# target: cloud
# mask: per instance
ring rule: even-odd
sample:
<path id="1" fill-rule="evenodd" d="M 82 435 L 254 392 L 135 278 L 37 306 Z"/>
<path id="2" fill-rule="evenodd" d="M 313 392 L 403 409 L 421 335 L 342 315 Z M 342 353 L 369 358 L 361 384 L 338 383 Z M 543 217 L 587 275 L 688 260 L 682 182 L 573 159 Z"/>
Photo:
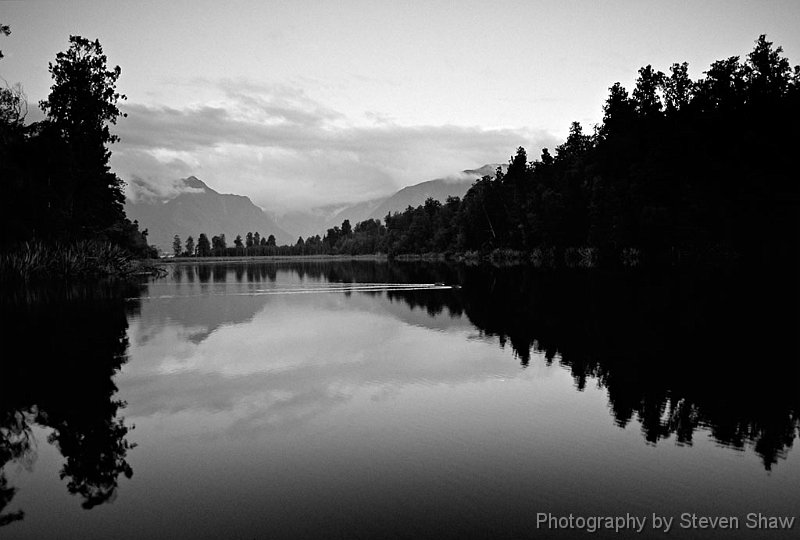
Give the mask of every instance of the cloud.
<path id="1" fill-rule="evenodd" d="M 194 174 L 218 191 L 247 195 L 262 207 L 277 210 L 306 208 L 324 204 L 360 201 L 391 193 L 403 186 L 450 174 L 466 168 L 506 160 L 518 146 L 534 147 L 551 146 L 556 142 L 553 136 L 544 131 L 503 128 L 491 129 L 450 125 L 438 126 L 406 126 L 368 114 L 360 124 L 311 99 L 302 91 L 283 86 L 264 86 L 242 81 L 217 83 L 218 98 L 180 108 L 140 104 L 125 104 L 122 108 L 129 116 L 119 121 L 116 131 L 123 140 L 113 147 L 112 167 L 129 184 L 128 197 L 173 193 L 176 179 Z"/>
<path id="2" fill-rule="evenodd" d="M 204 191 L 202 188 L 193 188 L 185 185 L 179 178 L 175 178 L 169 181 L 157 182 L 148 181 L 138 176 L 133 175 L 127 183 L 126 181 L 128 198 L 133 201 L 156 200 L 172 199 L 182 193 L 200 193 Z"/>

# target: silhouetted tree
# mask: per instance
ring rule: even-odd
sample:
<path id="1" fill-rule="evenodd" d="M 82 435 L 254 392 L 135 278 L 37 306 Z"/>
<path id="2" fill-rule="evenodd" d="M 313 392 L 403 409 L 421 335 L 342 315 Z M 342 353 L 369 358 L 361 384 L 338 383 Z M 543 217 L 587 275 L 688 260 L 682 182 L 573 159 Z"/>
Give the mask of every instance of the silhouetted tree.
<path id="1" fill-rule="evenodd" d="M 116 123 L 119 116 L 125 116 L 118 108 L 118 102 L 126 98 L 116 91 L 116 84 L 121 72 L 119 66 L 107 70 L 107 61 L 99 41 L 91 41 L 79 36 L 70 36 L 68 50 L 57 54 L 55 63 L 49 63 L 49 69 L 54 81 L 50 95 L 39 104 L 47 117 L 45 132 L 51 145 L 52 175 L 50 179 L 55 185 L 55 195 L 49 202 L 58 204 L 51 211 L 59 212 L 56 222 L 76 236 L 92 237 L 109 228 L 115 223 L 124 219 L 122 182 L 108 167 L 110 153 L 108 145 L 117 141 L 118 137 L 110 132 L 109 126 Z"/>
<path id="2" fill-rule="evenodd" d="M 662 82 L 666 112 L 669 114 L 673 114 L 683 109 L 691 100 L 693 96 L 694 84 L 688 76 L 688 62 L 674 63 L 670 68 L 670 77 L 663 77 Z"/>
<path id="3" fill-rule="evenodd" d="M 654 70 L 650 64 L 648 66 L 640 68 L 639 73 L 633 93 L 633 98 L 636 110 L 640 116 L 651 116 L 658 115 L 662 110 L 662 103 L 658 93 L 659 89 L 663 86 L 664 75 L 662 72 Z"/>
<path id="4" fill-rule="evenodd" d="M 37 289 L 37 294 L 25 297 L 21 303 L 4 296 L 1 300 L 3 312 L 10 315 L 8 331 L 26 343 L 24 358 L 10 354 L 0 362 L 0 379 L 17 381 L 0 393 L 0 527 L 25 516 L 22 511 L 2 513 L 16 490 L 9 486 L 3 473 L 5 464 L 13 461 L 30 462 L 37 457 L 30 426 L 37 424 L 50 430 L 47 441 L 55 446 L 65 459 L 58 476 L 65 480 L 68 492 L 82 496 L 82 507 L 88 508 L 114 500 L 120 476 L 131 478 L 133 471 L 127 461 L 127 452 L 135 446 L 127 440 L 129 429 L 120 414 L 126 403 L 115 398 L 114 376 L 127 359 L 127 316 L 138 311 L 138 302 L 126 300 L 141 295 L 141 286 L 127 284 L 94 283 L 89 287 L 72 286 L 68 291 L 57 289 Z M 92 339 L 74 340 L 75 336 L 90 334 Z"/>
<path id="5" fill-rule="evenodd" d="M 218 256 L 224 255 L 227 247 L 226 243 L 225 234 L 220 234 L 220 235 L 212 237 L 211 246 L 213 251 L 213 255 Z"/>
<path id="6" fill-rule="evenodd" d="M 748 82 L 750 98 L 756 101 L 765 101 L 779 99 L 787 93 L 792 76 L 792 72 L 789 60 L 780 55 L 783 51 L 782 47 L 773 48 L 773 43 L 766 40 L 766 35 L 761 34 L 757 40 L 754 50 L 748 54 L 745 70 L 745 76 Z"/>
<path id="7" fill-rule="evenodd" d="M 202 257 L 208 257 L 211 253 L 211 245 L 205 233 L 200 233 L 197 244 L 197 254 Z"/>

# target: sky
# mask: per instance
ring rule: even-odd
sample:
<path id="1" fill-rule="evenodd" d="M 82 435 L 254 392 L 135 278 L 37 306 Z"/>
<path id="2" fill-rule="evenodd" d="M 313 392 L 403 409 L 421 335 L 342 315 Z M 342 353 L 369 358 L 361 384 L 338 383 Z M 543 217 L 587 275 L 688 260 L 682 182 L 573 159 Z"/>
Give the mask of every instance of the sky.
<path id="1" fill-rule="evenodd" d="M 8 84 L 21 83 L 31 104 L 47 97 L 51 81 L 47 63 L 67 47 L 70 34 L 99 39 L 110 64 L 122 67 L 117 89 L 128 96 L 122 108 L 129 115 L 113 127 L 122 140 L 112 147 L 112 169 L 128 183 L 128 196 L 136 197 L 141 186 L 161 194 L 175 193 L 177 179 L 194 174 L 216 190 L 246 195 L 263 208 L 279 212 L 333 203 L 356 202 L 388 194 L 404 186 L 492 163 L 506 162 L 519 146 L 525 146 L 531 159 L 562 142 L 572 121 L 580 121 L 588 130 L 600 120 L 608 88 L 617 80 L 631 90 L 639 67 L 649 64 L 665 72 L 673 62 L 688 61 L 692 78 L 700 78 L 712 61 L 750 52 L 759 33 L 781 46 L 792 65 L 800 63 L 800 1 L 689 0 L 413 1 L 350 0 L 110 2 L 84 1 L 4 0 L 0 2 L 0 22 L 11 26 L 12 36 L 0 38 L 0 76 Z M 30 120 L 42 116 L 31 106 Z"/>

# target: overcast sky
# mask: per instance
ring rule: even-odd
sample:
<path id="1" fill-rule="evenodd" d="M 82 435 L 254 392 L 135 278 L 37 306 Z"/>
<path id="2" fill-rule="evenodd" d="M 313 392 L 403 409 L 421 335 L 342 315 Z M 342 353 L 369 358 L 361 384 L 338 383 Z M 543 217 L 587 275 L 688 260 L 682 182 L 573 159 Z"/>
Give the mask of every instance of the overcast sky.
<path id="1" fill-rule="evenodd" d="M 782 47 L 793 65 L 800 62 L 800 1 L 668 1 L 409 1 L 266 1 L 117 2 L 37 1 L 0 1 L 0 22 L 11 25 L 12 36 L 0 39 L 0 75 L 8 84 L 21 83 L 32 103 L 47 97 L 51 80 L 46 66 L 67 44 L 70 33 L 100 39 L 110 64 L 123 68 L 118 88 L 129 97 L 123 109 L 129 114 L 115 128 L 123 141 L 113 146 L 113 169 L 128 183 L 137 177 L 164 191 L 178 178 L 194 174 L 219 191 L 246 194 L 262 207 L 277 210 L 372 198 L 411 184 L 493 162 L 505 162 L 520 144 L 533 156 L 563 140 L 570 122 L 577 119 L 589 129 L 600 120 L 608 87 L 618 80 L 631 89 L 638 67 L 649 64 L 666 72 L 672 62 L 689 61 L 691 77 L 698 78 L 713 60 L 748 53 L 761 32 Z"/>

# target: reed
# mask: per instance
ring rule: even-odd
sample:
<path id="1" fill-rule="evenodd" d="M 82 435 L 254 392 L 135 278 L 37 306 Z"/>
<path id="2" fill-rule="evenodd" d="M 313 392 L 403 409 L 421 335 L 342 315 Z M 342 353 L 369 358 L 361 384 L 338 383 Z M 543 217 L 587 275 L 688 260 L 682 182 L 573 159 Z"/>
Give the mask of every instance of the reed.
<path id="1" fill-rule="evenodd" d="M 126 251 L 113 243 L 96 241 L 79 241 L 66 244 L 62 243 L 46 243 L 39 241 L 30 241 L 23 244 L 15 250 L 0 254 L 0 278 L 4 281 L 32 281 L 115 276 L 122 277 L 137 273 L 140 269 L 140 264 Z"/>

